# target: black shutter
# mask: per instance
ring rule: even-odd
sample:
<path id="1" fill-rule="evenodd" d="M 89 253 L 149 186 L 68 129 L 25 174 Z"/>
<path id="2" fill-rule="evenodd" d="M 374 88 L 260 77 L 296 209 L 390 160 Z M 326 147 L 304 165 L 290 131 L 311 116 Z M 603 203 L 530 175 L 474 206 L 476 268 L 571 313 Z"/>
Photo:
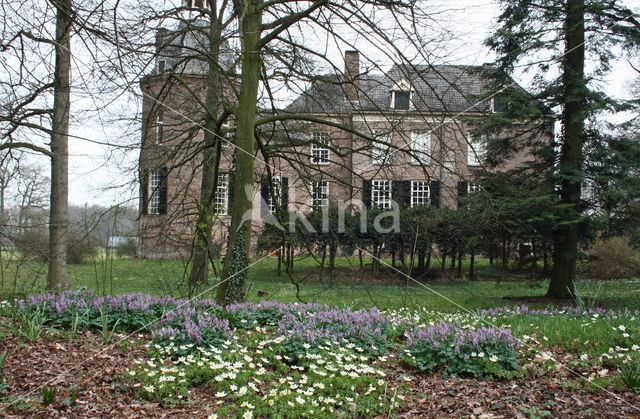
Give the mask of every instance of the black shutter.
<path id="1" fill-rule="evenodd" d="M 439 208 L 440 206 L 440 182 L 437 180 L 432 180 L 430 184 L 430 196 L 431 206 L 434 207 Z"/>
<path id="2" fill-rule="evenodd" d="M 261 181 L 261 203 L 260 208 L 261 218 L 266 217 L 269 213 L 268 203 L 269 197 L 269 188 L 270 186 L 267 178 L 263 177 Z"/>
<path id="3" fill-rule="evenodd" d="M 143 169 L 140 184 L 141 190 L 140 197 L 141 195 L 140 212 L 142 214 L 148 214 L 148 199 L 149 177 L 149 169 Z"/>
<path id="4" fill-rule="evenodd" d="M 284 211 L 288 211 L 289 196 L 288 193 L 288 178 L 286 177 L 281 177 L 281 209 Z"/>
<path id="5" fill-rule="evenodd" d="M 227 202 L 228 202 L 227 207 L 227 214 L 230 215 L 233 207 L 234 189 L 233 190 L 234 184 L 234 174 L 229 172 L 228 177 L 228 183 L 227 190 L 228 195 Z"/>
<path id="6" fill-rule="evenodd" d="M 159 195 L 160 200 L 159 205 L 159 214 L 167 214 L 167 200 L 168 178 L 168 171 L 166 167 L 160 168 L 160 184 L 159 189 L 160 197 Z"/>
<path id="7" fill-rule="evenodd" d="M 362 189 L 363 197 L 362 199 L 365 206 L 365 208 L 371 208 L 371 195 L 372 181 L 370 180 L 363 180 L 363 187 Z"/>
<path id="8" fill-rule="evenodd" d="M 392 199 L 398 204 L 400 209 L 405 209 L 410 207 L 411 201 L 411 181 L 401 180 L 403 181 L 392 181 Z"/>
<path id="9" fill-rule="evenodd" d="M 411 181 L 407 180 L 401 182 L 402 196 L 403 200 L 401 204 L 400 203 L 400 207 L 404 209 L 412 207 L 411 206 Z"/>
<path id="10" fill-rule="evenodd" d="M 468 187 L 468 183 L 465 181 L 459 181 L 458 184 L 458 195 L 459 197 L 463 197 L 467 195 Z"/>

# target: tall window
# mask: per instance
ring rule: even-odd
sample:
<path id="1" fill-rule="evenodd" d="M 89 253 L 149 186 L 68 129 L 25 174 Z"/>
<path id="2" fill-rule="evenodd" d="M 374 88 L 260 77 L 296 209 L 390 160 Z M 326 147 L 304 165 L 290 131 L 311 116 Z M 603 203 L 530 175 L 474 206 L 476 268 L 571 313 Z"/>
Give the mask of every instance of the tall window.
<path id="1" fill-rule="evenodd" d="M 329 206 L 329 181 L 312 181 L 312 207 L 314 211 L 321 210 Z"/>
<path id="2" fill-rule="evenodd" d="M 424 206 L 429 205 L 430 192 L 429 187 L 429 181 L 411 181 L 411 207 Z"/>
<path id="3" fill-rule="evenodd" d="M 426 165 L 430 164 L 431 144 L 431 137 L 430 132 L 411 132 L 411 144 L 412 150 L 417 158 L 414 158 L 412 164 L 417 165 Z"/>
<path id="4" fill-rule="evenodd" d="M 329 165 L 330 150 L 328 146 L 329 144 L 329 132 L 313 132 L 313 142 L 311 146 L 311 163 L 319 165 Z"/>
<path id="5" fill-rule="evenodd" d="M 163 110 L 159 108 L 157 116 L 157 121 L 156 125 L 157 129 L 157 144 L 162 144 L 163 142 L 163 124 L 164 126 Z"/>
<path id="6" fill-rule="evenodd" d="M 281 177 L 272 177 L 273 189 L 272 194 L 270 190 L 267 200 L 268 208 L 270 214 L 276 214 L 276 205 L 281 205 L 282 194 Z"/>
<path id="7" fill-rule="evenodd" d="M 372 206 L 381 209 L 391 209 L 391 182 L 388 180 L 373 180 L 371 190 L 371 200 Z"/>
<path id="8" fill-rule="evenodd" d="M 469 140 L 467 156 L 468 166 L 480 166 L 485 155 L 486 151 L 485 141 L 484 138 L 477 138 Z"/>
<path id="9" fill-rule="evenodd" d="M 229 184 L 229 174 L 219 174 L 218 178 L 217 183 L 214 206 L 214 213 L 220 215 L 228 215 L 228 206 Z"/>
<path id="10" fill-rule="evenodd" d="M 390 164 L 390 159 L 389 146 L 391 143 L 391 134 L 387 132 L 380 131 L 376 131 L 374 135 L 375 135 L 377 141 L 372 145 L 372 149 L 371 156 L 373 165 L 383 165 Z"/>
<path id="11" fill-rule="evenodd" d="M 149 171 L 148 194 L 149 198 L 148 209 L 148 214 L 160 214 L 161 207 L 162 193 L 161 187 L 163 178 L 163 174 L 161 170 L 157 169 Z"/>
<path id="12" fill-rule="evenodd" d="M 165 59 L 159 59 L 158 62 L 158 72 L 160 73 L 164 73 L 165 71 L 165 63 L 166 63 Z"/>

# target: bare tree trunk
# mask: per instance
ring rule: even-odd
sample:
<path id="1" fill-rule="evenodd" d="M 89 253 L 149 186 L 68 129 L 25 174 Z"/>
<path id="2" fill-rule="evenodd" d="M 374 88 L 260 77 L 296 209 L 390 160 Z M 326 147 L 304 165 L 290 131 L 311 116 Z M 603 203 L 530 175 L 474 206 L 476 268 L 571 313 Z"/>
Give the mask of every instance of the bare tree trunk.
<path id="1" fill-rule="evenodd" d="M 200 193 L 200 199 L 198 205 L 198 215 L 195 227 L 192 266 L 189 278 L 189 290 L 193 290 L 208 282 L 208 258 L 211 247 L 211 238 L 220 156 L 220 141 L 217 137 L 220 131 L 218 121 L 213 117 L 221 114 L 222 101 L 220 96 L 223 92 L 218 63 L 221 38 L 221 27 L 215 14 L 215 8 L 212 8 L 211 13 L 209 35 L 209 50 L 207 56 L 209 60 L 208 80 L 206 100 L 207 111 L 205 118 L 204 142 L 202 174 Z"/>
<path id="2" fill-rule="evenodd" d="M 571 219 L 565 221 L 555 235 L 553 257 L 553 267 L 547 297 L 570 298 L 575 292 L 575 282 L 578 245 L 578 227 L 577 220 L 580 213 L 583 155 L 585 106 L 585 90 L 584 67 L 585 55 L 584 0 L 568 0 L 564 31 L 566 35 L 566 58 L 563 62 L 563 79 L 565 88 L 563 117 L 564 129 L 564 139 L 561 150 L 559 167 L 561 182 L 560 203 L 569 209 Z"/>
<path id="3" fill-rule="evenodd" d="M 474 268 L 475 256 L 473 250 L 470 255 L 470 261 L 469 274 L 469 278 L 470 280 L 474 280 L 475 279 L 474 274 Z"/>
<path id="4" fill-rule="evenodd" d="M 257 1 L 237 1 L 238 11 L 242 52 L 242 66 L 240 94 L 237 115 L 237 137 L 235 159 L 234 203 L 229 231 L 228 251 L 225 257 L 221 284 L 218 288 L 216 298 L 217 302 L 224 305 L 243 300 L 251 241 L 251 216 L 254 181 L 254 129 L 260 73 L 262 64 L 260 55 L 261 11 Z"/>
<path id="5" fill-rule="evenodd" d="M 50 206 L 50 220 L 49 267 L 47 285 L 47 289 L 58 290 L 67 288 L 67 272 L 66 259 L 68 236 L 68 143 L 70 100 L 70 83 L 71 61 L 70 42 L 72 5 L 70 0 L 56 0 L 55 5 L 57 10 L 56 25 L 55 68 L 54 83 L 54 103 L 51 142 L 51 183 Z"/>

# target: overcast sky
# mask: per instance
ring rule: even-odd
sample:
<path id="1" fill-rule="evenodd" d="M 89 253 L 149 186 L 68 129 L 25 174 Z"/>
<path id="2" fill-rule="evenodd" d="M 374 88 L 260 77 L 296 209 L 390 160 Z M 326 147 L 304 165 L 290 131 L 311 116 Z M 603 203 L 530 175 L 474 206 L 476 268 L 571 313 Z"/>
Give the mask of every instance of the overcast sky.
<path id="1" fill-rule="evenodd" d="M 78 205 L 97 204 L 109 206 L 129 202 L 137 206 L 138 189 L 135 185 L 136 175 L 134 171 L 138 157 L 139 150 L 121 150 L 99 145 L 86 140 L 86 138 L 102 143 L 109 143 L 122 136 L 132 139 L 140 138 L 140 122 L 127 124 L 112 122 L 119 115 L 131 118 L 135 113 L 140 111 L 141 104 L 130 94 L 119 101 L 109 104 L 98 117 L 92 117 L 89 121 L 74 121 L 70 132 L 85 139 L 70 138 L 70 203 Z M 447 45 L 447 61 L 462 64 L 479 65 L 493 59 L 481 42 L 491 33 L 498 10 L 497 3 L 493 2 L 473 0 L 444 0 L 440 3 L 449 11 L 443 15 L 443 20 L 447 20 L 457 39 Z M 636 74 L 625 60 L 615 64 L 606 88 L 611 95 L 624 96 L 628 93 L 630 84 Z M 327 50 L 327 54 L 338 67 L 342 67 L 342 57 L 336 48 Z M 75 61 L 78 66 L 87 58 L 80 55 Z M 639 1 L 626 3 L 637 10 Z M 81 106 L 84 99 L 77 99 L 72 106 Z M 42 166 L 47 167 L 43 160 Z"/>

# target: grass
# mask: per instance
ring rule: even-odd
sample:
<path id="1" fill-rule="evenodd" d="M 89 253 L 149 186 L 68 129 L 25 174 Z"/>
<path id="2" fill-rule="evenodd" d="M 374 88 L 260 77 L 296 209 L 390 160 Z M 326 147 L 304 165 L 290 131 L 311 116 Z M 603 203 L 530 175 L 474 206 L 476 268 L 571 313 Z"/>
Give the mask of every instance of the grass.
<path id="1" fill-rule="evenodd" d="M 416 283 L 388 269 L 377 278 L 372 278 L 370 265 L 365 264 L 365 270 L 361 271 L 356 258 L 337 258 L 335 275 L 331 278 L 325 273 L 321 281 L 319 264 L 311 258 L 297 259 L 293 270 L 300 293 L 284 272 L 281 276 L 277 275 L 277 262 L 273 257 L 257 261 L 250 269 L 247 284 L 247 301 L 265 300 L 319 302 L 337 306 L 358 308 L 375 306 L 384 309 L 425 307 L 433 311 L 449 312 L 521 304 L 504 297 L 544 296 L 549 282 L 543 279 L 530 279 L 530 272 L 505 271 L 496 265 L 490 266 L 487 259 L 480 259 L 476 264 L 477 281 L 454 279 L 429 280 Z M 183 261 L 115 258 L 112 263 L 103 257 L 80 265 L 69 265 L 69 285 L 70 289 L 87 288 L 103 294 L 119 294 L 137 292 L 154 295 L 173 295 L 178 297 L 186 295 L 186 278 L 187 267 Z M 584 296 L 597 293 L 598 303 L 613 309 L 623 309 L 627 307 L 640 307 L 640 279 L 608 281 L 600 285 L 594 281 L 580 280 L 577 284 L 578 295 Z M 3 261 L 5 278 L 18 278 L 16 296 L 42 291 L 46 283 L 46 265 L 33 263 L 24 265 L 11 261 Z M 8 298 L 14 293 L 7 279 L 2 289 L 2 298 Z M 203 291 L 202 297 L 214 297 L 215 288 Z M 212 276 L 210 288 L 217 282 Z"/>

